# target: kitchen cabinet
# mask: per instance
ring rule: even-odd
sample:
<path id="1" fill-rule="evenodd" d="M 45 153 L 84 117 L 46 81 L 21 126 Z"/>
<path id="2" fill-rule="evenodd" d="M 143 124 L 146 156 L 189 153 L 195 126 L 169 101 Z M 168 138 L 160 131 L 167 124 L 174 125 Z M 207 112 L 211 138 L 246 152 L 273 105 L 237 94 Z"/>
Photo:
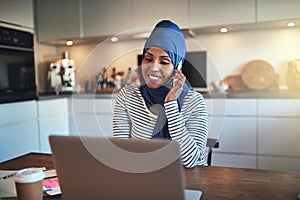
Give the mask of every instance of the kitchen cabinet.
<path id="1" fill-rule="evenodd" d="M 0 145 L 1 149 L 0 156 L 0 162 L 31 152 L 39 152 L 39 135 L 37 121 L 37 110 L 36 101 L 25 101 L 23 102 L 0 104 L 0 127 L 1 125 L 0 134 Z"/>
<path id="2" fill-rule="evenodd" d="M 68 99 L 66 98 L 57 98 L 59 99 L 44 100 L 40 100 L 37 102 L 38 106 L 38 118 L 39 132 L 40 148 L 40 152 L 45 153 L 51 153 L 51 147 L 50 149 L 49 139 L 48 139 L 50 135 L 69 135 L 69 120 L 68 103 Z"/>
<path id="3" fill-rule="evenodd" d="M 258 168 L 265 169 L 288 170 L 300 170 L 300 151 L 299 146 L 300 136 L 299 132 L 300 128 L 300 99 L 287 99 L 283 100 L 275 99 L 259 99 L 258 102 Z"/>
<path id="4" fill-rule="evenodd" d="M 255 99 L 224 99 L 221 98 L 217 99 L 206 99 L 209 116 L 209 137 L 218 138 L 220 142 L 220 147 L 212 150 L 215 152 L 213 154 L 212 165 L 236 167 L 252 168 L 256 168 L 257 163 L 256 159 L 257 155 L 257 136 L 256 131 L 257 127 L 256 114 L 257 116 L 256 106 L 257 104 Z"/>
<path id="5" fill-rule="evenodd" d="M 300 6 L 300 1 L 298 0 L 287 0 L 283 1 L 263 0 L 257 0 L 257 22 L 262 22 L 280 20 L 295 19 L 300 18 L 300 14 L 299 10 Z"/>
<path id="6" fill-rule="evenodd" d="M 35 6 L 36 24 L 37 36 L 38 41 L 48 41 L 52 40 L 63 39 L 78 38 L 82 36 L 81 18 L 80 5 L 80 0 L 50 0 L 52 1 L 46 0 L 34 0 Z"/>
<path id="7" fill-rule="evenodd" d="M 189 28 L 189 15 L 188 0 L 163 0 L 165 1 L 158 0 L 154 0 L 150 1 L 146 0 L 132 0 L 132 20 L 133 28 L 145 28 L 151 30 L 157 23 L 163 19 L 169 19 L 173 21 L 178 24 L 182 28 Z"/>
<path id="8" fill-rule="evenodd" d="M 105 98 L 102 99 L 93 97 L 88 98 L 73 98 L 69 100 L 70 110 L 71 131 L 70 131 L 72 135 L 77 135 L 81 136 L 85 135 L 92 136 L 108 137 L 112 137 L 112 133 L 113 107 L 114 107 L 115 99 Z"/>
<path id="9" fill-rule="evenodd" d="M 12 0 L 6 1 L 2 0 L 4 1 L 0 1 L 0 18 L 2 22 L 4 22 L 32 29 L 34 28 L 33 11 L 33 0 Z"/>
<path id="10" fill-rule="evenodd" d="M 244 1 L 236 0 L 228 0 L 224 1 L 218 0 L 209 0 L 211 1 L 203 0 L 190 0 L 190 22 L 191 28 L 204 27 L 214 26 L 221 25 L 226 25 L 248 23 L 256 23 L 255 12 L 256 14 L 255 0 L 242 0 Z"/>
<path id="11" fill-rule="evenodd" d="M 113 34 L 117 34 L 121 32 L 130 30 L 132 28 L 131 17 L 132 10 L 131 9 L 131 0 L 102 0 L 100 1 L 82 1 L 82 19 L 83 33 L 84 37 L 106 36 Z"/>

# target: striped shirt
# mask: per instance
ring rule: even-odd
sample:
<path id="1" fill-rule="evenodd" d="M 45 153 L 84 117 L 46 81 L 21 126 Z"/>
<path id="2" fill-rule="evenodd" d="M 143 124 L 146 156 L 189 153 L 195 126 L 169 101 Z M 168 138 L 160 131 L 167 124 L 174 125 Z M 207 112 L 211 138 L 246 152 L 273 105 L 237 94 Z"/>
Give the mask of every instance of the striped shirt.
<path id="1" fill-rule="evenodd" d="M 175 100 L 164 103 L 169 132 L 171 139 L 176 141 L 179 145 L 181 154 L 181 158 L 183 165 L 187 168 L 191 168 L 197 165 L 206 165 L 205 153 L 208 130 L 208 115 L 205 101 L 201 94 L 190 89 L 183 99 L 181 110 L 179 113 L 178 104 Z M 137 85 L 131 84 L 123 87 L 120 91 L 117 97 L 114 109 L 113 124 L 113 136 L 119 138 L 128 138 L 146 140 L 151 138 L 156 123 L 157 115 L 153 114 L 147 107 L 145 102 Z"/>

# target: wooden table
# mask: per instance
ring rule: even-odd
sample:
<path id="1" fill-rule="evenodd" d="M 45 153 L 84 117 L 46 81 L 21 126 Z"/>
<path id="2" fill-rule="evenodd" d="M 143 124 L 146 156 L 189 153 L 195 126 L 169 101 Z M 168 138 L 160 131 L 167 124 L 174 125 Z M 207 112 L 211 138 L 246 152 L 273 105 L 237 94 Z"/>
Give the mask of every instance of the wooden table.
<path id="1" fill-rule="evenodd" d="M 203 191 L 202 200 L 209 200 L 232 199 L 237 200 L 282 200 L 297 200 L 300 193 L 300 172 L 286 172 L 266 170 L 246 169 L 210 166 L 208 167 L 196 167 L 192 169 L 185 169 L 186 187 L 189 189 L 194 189 Z M 0 164 L 0 170 L 15 170 L 27 167 L 45 167 L 48 169 L 53 169 L 54 165 L 52 157 L 50 154 L 42 154 L 32 153 L 1 163 Z M 55 197 L 47 197 L 43 199 L 60 199 L 60 195 Z"/>

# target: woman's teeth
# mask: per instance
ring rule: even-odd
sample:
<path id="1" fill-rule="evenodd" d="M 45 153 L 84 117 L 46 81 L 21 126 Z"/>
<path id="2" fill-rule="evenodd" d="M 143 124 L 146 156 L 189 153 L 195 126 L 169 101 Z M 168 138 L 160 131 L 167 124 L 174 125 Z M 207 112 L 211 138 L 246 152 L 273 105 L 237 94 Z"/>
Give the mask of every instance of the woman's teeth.
<path id="1" fill-rule="evenodd" d="M 159 79 L 159 77 L 155 76 L 148 75 L 150 76 L 148 76 L 151 80 L 155 80 L 154 81 Z"/>

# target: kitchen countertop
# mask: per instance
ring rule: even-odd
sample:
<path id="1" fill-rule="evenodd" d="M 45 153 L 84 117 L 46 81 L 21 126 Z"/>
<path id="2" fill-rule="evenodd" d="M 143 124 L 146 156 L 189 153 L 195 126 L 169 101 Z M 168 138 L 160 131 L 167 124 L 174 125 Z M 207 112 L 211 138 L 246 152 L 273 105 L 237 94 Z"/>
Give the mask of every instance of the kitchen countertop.
<path id="1" fill-rule="evenodd" d="M 201 92 L 204 98 L 224 98 L 233 99 L 237 98 L 246 99 L 260 99 L 260 98 L 264 99 L 268 98 L 289 99 L 300 99 L 300 91 L 290 92 L 292 91 L 283 91 L 269 92 L 263 91 L 259 92 L 255 91 L 253 92 L 230 92 L 226 93 L 214 92 Z M 41 93 L 43 94 L 39 94 L 39 100 L 44 100 L 58 98 L 116 98 L 117 94 L 118 93 L 103 93 L 99 94 L 87 93 L 71 94 L 73 93 L 62 93 L 58 95 L 56 95 L 53 93 Z"/>

